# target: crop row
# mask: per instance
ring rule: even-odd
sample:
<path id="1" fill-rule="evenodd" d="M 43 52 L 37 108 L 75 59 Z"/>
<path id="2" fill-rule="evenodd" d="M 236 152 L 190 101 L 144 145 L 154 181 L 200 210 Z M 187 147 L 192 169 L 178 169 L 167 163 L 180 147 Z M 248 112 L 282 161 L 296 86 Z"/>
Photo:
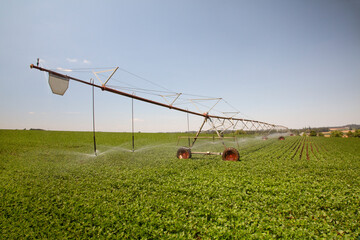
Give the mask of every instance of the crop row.
<path id="1" fill-rule="evenodd" d="M 283 142 L 276 139 L 247 138 L 239 139 L 240 162 L 221 161 L 218 156 L 197 155 L 190 159 L 179 159 L 175 157 L 177 134 L 139 134 L 135 152 L 130 152 L 129 133 L 98 133 L 98 156 L 91 155 L 91 133 L 78 133 L 41 131 L 0 131 L 0 226 L 0 239 L 47 238 L 76 239 L 80 238 L 109 239 L 317 239 L 357 239 L 360 234 L 360 177 L 359 173 L 360 163 L 359 139 L 332 139 L 313 137 L 287 137 Z M 199 141 L 195 150 L 223 150 L 223 143 Z"/>
<path id="2" fill-rule="evenodd" d="M 338 157 L 341 156 L 344 158 L 358 156 L 359 146 L 357 149 L 352 147 L 349 148 L 344 140 L 338 141 L 341 144 L 335 143 L 333 139 L 330 140 L 325 138 L 302 136 L 304 137 L 287 137 L 285 141 L 271 140 L 256 143 L 248 147 L 239 148 L 243 159 L 267 158 L 284 160 L 288 159 L 295 160 L 321 160 L 323 161 L 334 156 Z M 344 147 L 348 147 L 350 151 L 343 151 Z"/>

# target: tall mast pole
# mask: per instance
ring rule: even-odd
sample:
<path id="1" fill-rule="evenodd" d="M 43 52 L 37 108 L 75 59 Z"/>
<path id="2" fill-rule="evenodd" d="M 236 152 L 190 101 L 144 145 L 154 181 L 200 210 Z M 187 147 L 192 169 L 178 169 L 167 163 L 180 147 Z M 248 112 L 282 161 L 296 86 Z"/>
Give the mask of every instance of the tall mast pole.
<path id="1" fill-rule="evenodd" d="M 132 97 L 132 152 L 136 151 L 135 150 L 134 137 L 134 100 Z"/>
<path id="2" fill-rule="evenodd" d="M 93 117 L 93 135 L 94 149 L 94 153 L 96 157 L 97 155 L 96 143 L 95 128 L 95 107 L 94 92 L 94 84 L 92 87 L 92 105 L 93 115 L 92 113 Z M 93 83 L 94 82 L 91 78 L 91 82 Z"/>

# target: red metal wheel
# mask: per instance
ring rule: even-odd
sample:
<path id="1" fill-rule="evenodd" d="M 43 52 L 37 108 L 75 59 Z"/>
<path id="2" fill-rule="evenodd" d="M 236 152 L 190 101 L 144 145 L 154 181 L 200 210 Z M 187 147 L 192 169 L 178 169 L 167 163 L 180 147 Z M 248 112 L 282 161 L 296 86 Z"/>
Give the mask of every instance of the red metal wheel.
<path id="1" fill-rule="evenodd" d="M 226 161 L 238 161 L 239 159 L 239 152 L 234 148 L 228 148 L 226 149 L 225 149 L 222 155 L 222 159 Z"/>
<path id="2" fill-rule="evenodd" d="M 187 159 L 191 158 L 191 149 L 184 147 L 182 147 L 178 149 L 177 154 L 177 158 L 182 159 Z"/>
<path id="3" fill-rule="evenodd" d="M 285 140 L 285 137 L 283 136 L 281 136 L 277 139 L 280 140 Z"/>

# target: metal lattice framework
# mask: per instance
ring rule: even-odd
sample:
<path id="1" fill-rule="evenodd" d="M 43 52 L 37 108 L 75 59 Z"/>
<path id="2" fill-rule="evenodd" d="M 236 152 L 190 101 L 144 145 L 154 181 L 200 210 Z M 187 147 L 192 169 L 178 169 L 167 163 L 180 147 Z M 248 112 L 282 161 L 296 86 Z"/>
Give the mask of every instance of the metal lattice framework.
<path id="1" fill-rule="evenodd" d="M 35 69 L 49 73 L 49 83 L 53 93 L 63 95 L 67 89 L 69 80 L 71 80 L 109 92 L 126 97 L 159 106 L 178 111 L 198 116 L 205 118 L 196 134 L 190 147 L 192 147 L 198 138 L 200 133 L 205 130 L 204 129 L 206 122 L 210 128 L 206 131 L 211 131 L 216 132 L 217 136 L 223 140 L 225 132 L 238 130 L 263 132 L 264 134 L 268 134 L 272 131 L 279 131 L 281 132 L 288 131 L 287 127 L 260 121 L 236 117 L 238 112 L 221 112 L 221 115 L 209 114 L 214 108 L 223 98 L 214 98 L 208 99 L 204 98 L 200 99 L 187 99 L 195 108 L 195 110 L 191 110 L 180 107 L 176 104 L 182 104 L 181 99 L 182 93 L 167 94 L 161 94 L 157 95 L 162 98 L 164 102 L 156 101 L 133 94 L 133 88 L 126 88 L 127 92 L 123 90 L 119 90 L 106 85 L 118 68 L 113 69 L 111 74 L 103 84 L 98 75 L 109 70 L 105 71 L 93 72 L 102 85 L 95 84 L 92 80 L 88 82 L 74 77 L 62 74 L 58 72 L 31 64 L 30 68 Z M 205 113 L 201 112 L 200 106 L 202 105 L 201 102 L 206 100 L 210 100 L 215 102 Z M 145 91 L 145 89 L 141 89 L 141 91 Z"/>

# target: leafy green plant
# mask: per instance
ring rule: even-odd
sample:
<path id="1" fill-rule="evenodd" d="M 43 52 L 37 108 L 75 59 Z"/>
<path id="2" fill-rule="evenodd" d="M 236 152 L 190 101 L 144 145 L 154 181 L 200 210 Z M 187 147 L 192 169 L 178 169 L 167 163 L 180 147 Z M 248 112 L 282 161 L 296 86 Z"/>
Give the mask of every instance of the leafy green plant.
<path id="1" fill-rule="evenodd" d="M 318 136 L 317 135 L 317 132 L 315 130 L 311 130 L 309 136 L 314 137 Z"/>
<path id="2" fill-rule="evenodd" d="M 347 137 L 353 137 L 353 135 L 354 135 L 352 131 L 348 131 L 346 134 Z"/>
<path id="3" fill-rule="evenodd" d="M 67 239 L 89 238 L 98 239 L 106 238 L 121 239 L 272 239 L 276 238 L 293 239 L 355 239 L 360 233 L 360 173 L 359 139 L 292 137 L 286 137 L 285 142 L 270 138 L 264 141 L 259 138 L 242 138 L 239 142 L 240 162 L 227 162 L 216 156 L 194 155 L 192 159 L 176 159 L 175 154 L 178 134 L 148 133 L 137 134 L 136 151 L 131 153 L 131 133 L 98 133 L 98 156 L 94 156 L 91 146 L 92 134 L 82 132 L 18 131 L 0 130 L 0 235 L 5 239 L 38 238 Z M 202 140 L 193 148 L 200 151 L 211 150 L 220 152 L 223 148 L 221 141 Z M 226 143 L 236 145 L 232 140 Z"/>
<path id="4" fill-rule="evenodd" d="M 342 137 L 343 135 L 344 134 L 340 131 L 337 130 L 333 131 L 332 131 L 330 135 L 332 137 Z"/>
<path id="5" fill-rule="evenodd" d="M 360 129 L 356 129 L 354 133 L 354 137 L 360 137 Z"/>

